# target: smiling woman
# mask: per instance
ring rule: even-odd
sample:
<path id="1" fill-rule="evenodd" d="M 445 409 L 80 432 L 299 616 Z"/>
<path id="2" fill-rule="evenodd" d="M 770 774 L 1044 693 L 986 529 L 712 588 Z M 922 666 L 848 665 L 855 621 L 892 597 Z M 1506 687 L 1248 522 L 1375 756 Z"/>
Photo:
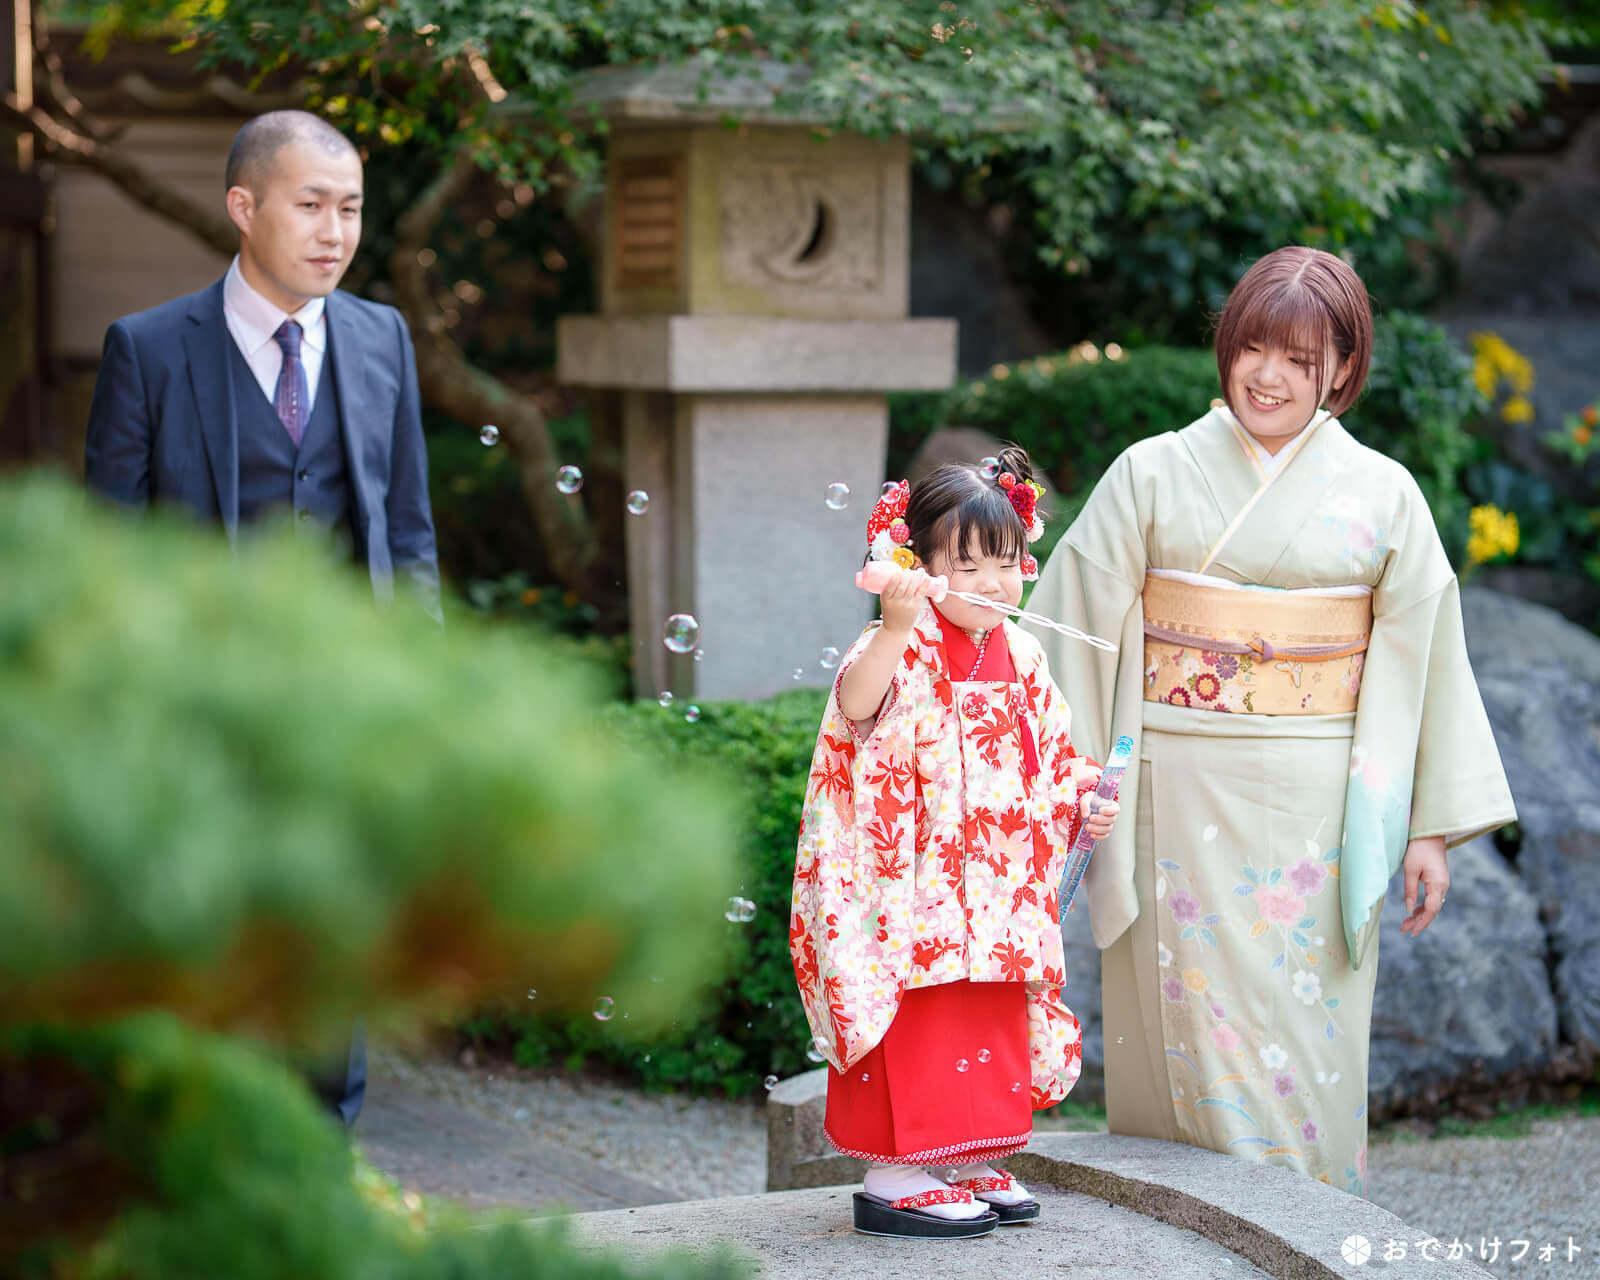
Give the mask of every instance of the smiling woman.
<path id="1" fill-rule="evenodd" d="M 1029 607 L 1121 643 L 1117 659 L 1047 637 L 1078 741 L 1094 752 L 1125 733 L 1138 744 L 1121 789 L 1136 819 L 1114 829 L 1083 881 L 1102 966 L 1108 1124 L 1111 1132 L 1181 1141 L 1290 1168 L 1360 1195 L 1366 1192 L 1367 1067 L 1379 916 L 1389 880 L 1404 866 L 1409 936 L 1436 917 L 1450 879 L 1444 849 L 1510 820 L 1515 811 L 1465 651 L 1457 586 L 1419 487 L 1400 464 L 1356 442 L 1335 418 L 1357 399 L 1366 378 L 1374 325 L 1363 282 L 1329 253 L 1293 246 L 1266 256 L 1236 286 L 1217 328 L 1217 362 L 1228 400 L 1186 428 L 1134 443 L 1109 467 L 1044 570 Z"/>

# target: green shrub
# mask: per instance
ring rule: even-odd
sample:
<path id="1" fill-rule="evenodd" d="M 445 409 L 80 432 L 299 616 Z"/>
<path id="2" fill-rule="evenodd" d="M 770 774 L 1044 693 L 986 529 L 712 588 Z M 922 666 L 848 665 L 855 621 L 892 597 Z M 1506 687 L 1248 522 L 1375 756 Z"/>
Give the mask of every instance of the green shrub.
<path id="1" fill-rule="evenodd" d="M 348 1029 L 352 1009 L 393 1027 L 435 1021 L 513 989 L 579 1008 L 604 991 L 642 1028 L 661 1030 L 713 972 L 723 905 L 733 873 L 730 809 L 723 794 L 665 762 L 645 736 L 596 727 L 598 700 L 581 671 L 524 632 L 453 617 L 444 635 L 408 599 L 380 612 L 364 579 L 289 538 L 263 534 L 232 553 L 220 537 L 156 518 L 135 521 L 91 508 L 62 482 L 36 478 L 0 488 L 0 952 L 0 1275 L 387 1278 L 622 1274 L 615 1263 L 512 1232 L 395 1239 L 351 1198 L 349 1153 L 284 1066 L 210 1032 L 227 1029 L 295 1048 Z"/>
<path id="2" fill-rule="evenodd" d="M 1468 430 L 1489 405 L 1472 380 L 1472 358 L 1457 348 L 1446 331 L 1419 315 L 1397 312 L 1379 319 L 1367 392 L 1343 420 L 1358 440 L 1395 458 L 1412 473 L 1426 497 L 1453 561 L 1459 562 L 1467 534 L 1468 497 L 1463 490 L 1464 473 L 1488 448 Z"/>
<path id="3" fill-rule="evenodd" d="M 756 904 L 755 918 L 745 925 L 716 918 L 709 930 L 720 949 L 728 978 L 664 1035 L 643 1034 L 622 1015 L 598 1022 L 592 1015 L 542 1016 L 536 1007 L 490 1009 L 460 1025 L 471 1036 L 507 1046 L 522 1065 L 537 1066 L 555 1062 L 575 1069 L 590 1060 L 615 1065 L 648 1085 L 743 1095 L 759 1092 L 765 1075 L 787 1076 L 811 1068 L 804 1055 L 810 1041 L 788 953 L 789 912 L 800 812 L 826 692 L 804 689 L 760 703 L 706 703 L 698 723 L 686 723 L 679 705 L 664 709 L 650 702 L 607 708 L 601 726 L 620 737 L 666 753 L 693 772 L 737 787 L 745 807 L 738 870 L 717 889 L 725 897 L 746 897 Z M 619 1003 L 616 1016 L 629 1012 Z"/>
<path id="4" fill-rule="evenodd" d="M 889 475 L 900 476 L 927 437 L 942 426 L 970 426 L 1024 446 L 1061 495 L 1038 551 L 1043 558 L 1104 470 L 1129 444 L 1152 434 L 1180 428 L 1202 415 L 1220 391 L 1214 356 L 1210 349 L 1140 347 L 1113 359 L 1086 343 L 1067 352 L 995 367 L 987 377 L 965 381 L 946 393 L 907 393 L 891 397 Z M 1455 348 L 1446 331 L 1418 315 L 1398 311 L 1378 318 L 1372 372 L 1363 398 L 1340 419 L 1359 440 L 1401 461 L 1417 478 L 1448 540 L 1465 538 L 1466 503 L 1461 491 L 1462 473 L 1481 452 L 1468 427 L 1486 407 L 1472 380 L 1470 359 Z"/>

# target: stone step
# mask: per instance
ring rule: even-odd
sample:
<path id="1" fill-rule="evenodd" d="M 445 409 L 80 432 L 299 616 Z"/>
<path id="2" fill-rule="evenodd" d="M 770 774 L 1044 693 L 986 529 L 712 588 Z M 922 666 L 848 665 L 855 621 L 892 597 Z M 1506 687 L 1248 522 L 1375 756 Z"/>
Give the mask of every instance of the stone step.
<path id="1" fill-rule="evenodd" d="M 582 1214 L 572 1219 L 578 1238 L 641 1259 L 673 1246 L 703 1253 L 726 1246 L 758 1260 L 761 1274 L 789 1279 L 867 1275 L 883 1278 L 1001 1274 L 1010 1280 L 1039 1276 L 1142 1277 L 1165 1280 L 1258 1276 L 1356 1280 L 1377 1267 L 1393 1280 L 1436 1276 L 1445 1247 L 1374 1204 L 1282 1168 L 1180 1144 L 1102 1134 L 1053 1134 L 1037 1137 L 1029 1150 L 1002 1163 L 1026 1184 L 1044 1206 L 1040 1220 L 969 1241 L 904 1241 L 861 1235 L 851 1228 L 851 1184 Z M 1451 1277 L 1485 1277 L 1490 1274 L 1469 1259 L 1450 1263 Z M 1406 1242 L 1405 1259 L 1384 1260 L 1389 1242 Z M 1431 1239 L 1432 1261 L 1419 1246 Z"/>

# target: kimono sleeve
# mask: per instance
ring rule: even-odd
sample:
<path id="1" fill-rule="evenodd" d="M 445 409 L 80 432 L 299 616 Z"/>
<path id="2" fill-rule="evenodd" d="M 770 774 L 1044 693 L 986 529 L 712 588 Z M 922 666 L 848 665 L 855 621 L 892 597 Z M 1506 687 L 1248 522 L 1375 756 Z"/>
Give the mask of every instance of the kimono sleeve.
<path id="1" fill-rule="evenodd" d="M 1377 678 L 1391 684 L 1403 670 L 1406 689 L 1391 691 L 1385 707 L 1404 721 L 1387 729 L 1415 742 L 1408 839 L 1442 835 L 1453 846 L 1515 819 L 1515 810 L 1492 730 L 1468 659 L 1457 579 L 1452 571 L 1425 500 L 1409 474 L 1402 482 L 1395 527 L 1401 541 L 1374 591 L 1374 635 L 1360 700 L 1364 709 L 1372 689 L 1373 663 L 1382 664 Z"/>
<path id="2" fill-rule="evenodd" d="M 1125 813 L 1136 810 L 1142 718 L 1143 620 L 1141 595 L 1147 564 L 1139 446 L 1132 447 L 1112 464 L 1047 562 L 1027 606 L 1029 610 L 1119 643 L 1116 655 L 1051 632 L 1041 637 L 1048 663 L 1069 706 L 1078 749 L 1104 760 L 1116 736 L 1131 735 L 1136 745 L 1118 797 Z M 1096 944 L 1101 950 L 1113 944 L 1139 913 L 1134 877 L 1134 822 L 1119 822 L 1098 848 L 1082 882 Z"/>
<path id="3" fill-rule="evenodd" d="M 1409 473 L 1393 463 L 1394 500 L 1387 535 L 1389 547 L 1373 596 L 1373 626 L 1363 668 L 1353 738 L 1345 809 L 1340 891 L 1347 942 L 1354 966 L 1360 968 L 1370 953 L 1387 884 L 1401 866 L 1409 839 L 1441 834 L 1454 845 L 1514 819 L 1515 811 L 1500 758 L 1467 655 L 1457 584 L 1424 498 Z"/>

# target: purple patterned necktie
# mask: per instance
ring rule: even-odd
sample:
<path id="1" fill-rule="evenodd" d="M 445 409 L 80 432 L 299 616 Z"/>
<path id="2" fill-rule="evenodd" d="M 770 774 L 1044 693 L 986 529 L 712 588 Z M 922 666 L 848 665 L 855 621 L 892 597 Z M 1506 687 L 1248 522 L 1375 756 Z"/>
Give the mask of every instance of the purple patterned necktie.
<path id="1" fill-rule="evenodd" d="M 303 329 L 298 322 L 287 319 L 273 335 L 283 353 L 283 359 L 277 383 L 274 404 L 279 418 L 296 446 L 300 445 L 309 414 L 309 398 L 306 375 L 300 354 Z"/>

